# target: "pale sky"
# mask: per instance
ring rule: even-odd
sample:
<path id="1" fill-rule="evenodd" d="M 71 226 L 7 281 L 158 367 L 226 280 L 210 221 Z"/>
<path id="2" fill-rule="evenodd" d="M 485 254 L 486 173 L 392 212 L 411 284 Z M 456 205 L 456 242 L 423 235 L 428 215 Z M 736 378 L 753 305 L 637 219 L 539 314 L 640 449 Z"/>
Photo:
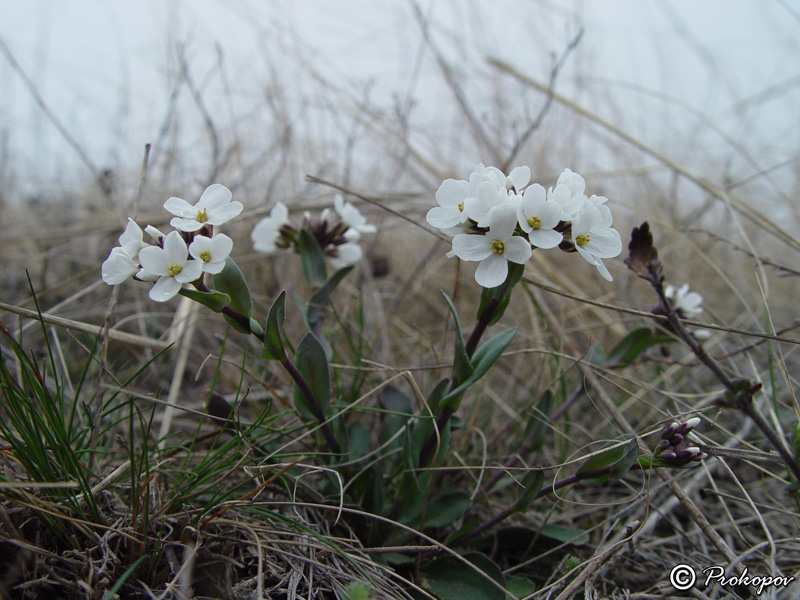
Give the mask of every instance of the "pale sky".
<path id="1" fill-rule="evenodd" d="M 313 85 L 297 64 L 302 60 L 333 81 L 369 90 L 371 101 L 382 106 L 414 99 L 421 123 L 434 118 L 446 92 L 430 52 L 425 52 L 411 2 L 392 0 L 310 0 L 262 2 L 255 0 L 144 0 L 107 2 L 103 0 L 4 0 L 0 37 L 58 118 L 99 168 L 137 167 L 144 144 L 155 140 L 165 119 L 180 44 L 198 86 L 204 86 L 210 109 L 221 123 L 235 120 L 246 133 L 249 118 L 260 123 L 265 83 L 278 75 L 286 93 L 301 98 Z M 800 151 L 800 8 L 798 0 L 502 0 L 490 3 L 477 0 L 429 0 L 419 5 L 430 21 L 434 41 L 458 72 L 492 74 L 485 58 L 499 57 L 538 81 L 546 81 L 553 60 L 582 26 L 585 35 L 565 67 L 556 89 L 655 146 L 669 150 L 692 147 L 699 127 L 705 142 L 726 156 L 725 143 L 702 124 L 709 120 L 756 156 L 762 168 L 789 160 Z M 0 175 L 15 174 L 15 190 L 21 194 L 43 183 L 78 184 L 88 176 L 77 157 L 45 117 L 4 55 L 0 55 L 0 148 L 4 162 Z M 184 130 L 183 149 L 203 136 Z M 179 109 L 190 111 L 188 99 Z"/>

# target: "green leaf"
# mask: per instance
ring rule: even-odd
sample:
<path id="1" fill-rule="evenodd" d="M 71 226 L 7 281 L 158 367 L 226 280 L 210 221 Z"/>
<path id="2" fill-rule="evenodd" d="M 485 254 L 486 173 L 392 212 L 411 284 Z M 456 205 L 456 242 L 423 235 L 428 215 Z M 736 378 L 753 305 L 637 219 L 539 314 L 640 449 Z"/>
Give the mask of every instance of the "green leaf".
<path id="1" fill-rule="evenodd" d="M 550 430 L 549 421 L 549 416 L 552 411 L 554 400 L 553 394 L 550 390 L 546 390 L 539 401 L 535 410 L 531 414 L 526 427 L 524 439 L 531 452 L 536 452 L 540 451 L 544 444 L 547 434 Z"/>
<path id="2" fill-rule="evenodd" d="M 261 325 L 254 317 L 250 317 L 249 324 L 250 322 L 250 328 L 253 334 L 257 336 L 261 336 L 265 333 Z"/>
<path id="3" fill-rule="evenodd" d="M 178 293 L 203 305 L 217 313 L 221 312 L 225 307 L 231 305 L 231 297 L 227 294 L 217 291 L 211 291 L 207 292 L 189 289 L 181 289 Z"/>
<path id="4" fill-rule="evenodd" d="M 590 540 L 589 534 L 584 530 L 566 526 L 551 524 L 545 524 L 540 529 L 539 534 L 544 537 L 557 541 L 561 543 L 566 543 L 576 545 L 582 545 L 588 543 Z"/>
<path id="5" fill-rule="evenodd" d="M 387 384 L 382 387 L 377 394 L 377 397 L 380 407 L 389 412 L 383 416 L 383 422 L 379 437 L 381 445 L 389 441 L 408 421 L 412 415 L 413 408 L 411 399 L 399 389 L 391 384 Z M 402 439 L 397 439 L 393 444 L 392 448 L 397 447 L 402 443 Z"/>
<path id="6" fill-rule="evenodd" d="M 509 272 L 504 283 L 494 288 L 482 288 L 481 299 L 476 319 L 480 319 L 490 302 L 494 301 L 498 304 L 489 322 L 489 326 L 496 324 L 502 317 L 509 304 L 513 288 L 521 279 L 524 272 L 524 265 L 509 262 Z"/>
<path id="7" fill-rule="evenodd" d="M 474 353 L 472 361 L 474 369 L 469 377 L 444 397 L 441 402 L 441 406 L 448 406 L 456 411 L 460 397 L 466 389 L 483 377 L 499 358 L 511 342 L 516 332 L 516 327 L 502 332 L 494 336 L 488 340 Z"/>
<path id="8" fill-rule="evenodd" d="M 213 280 L 215 290 L 228 295 L 231 299 L 230 303 L 231 307 L 249 318 L 252 314 L 252 302 L 246 281 L 242 273 L 232 258 L 228 257 L 225 262 L 225 266 L 221 272 L 214 275 Z"/>
<path id="9" fill-rule="evenodd" d="M 644 352 L 651 347 L 660 344 L 672 341 L 671 337 L 655 333 L 650 329 L 642 327 L 634 330 L 627 335 L 609 352 L 604 361 L 606 365 L 622 367 L 627 365 L 634 361 Z"/>
<path id="10" fill-rule="evenodd" d="M 407 439 L 405 449 L 407 465 L 412 471 L 418 467 L 421 449 L 433 429 L 436 416 L 438 414 L 442 399 L 449 389 L 451 380 L 447 378 L 440 381 L 431 392 L 426 401 L 427 408 L 423 408 L 423 412 Z M 444 432 L 440 432 L 441 436 L 439 453 L 441 454 L 446 448 L 449 442 L 449 426 Z"/>
<path id="11" fill-rule="evenodd" d="M 621 477 L 626 473 L 637 460 L 639 453 L 639 449 L 637 437 L 631 434 L 623 434 L 604 446 L 607 449 L 588 458 L 577 471 L 575 475 L 586 474 L 598 470 L 607 470 L 607 472 L 582 480 L 587 483 L 596 484 Z"/>
<path id="12" fill-rule="evenodd" d="M 505 578 L 501 570 L 490 560 L 482 554 L 474 553 L 463 555 L 473 566 L 450 556 L 437 559 L 421 567 L 419 581 L 422 586 L 434 593 L 442 600 L 505 600 Z"/>
<path id="13" fill-rule="evenodd" d="M 320 414 L 316 414 L 314 407 L 310 406 L 297 385 L 293 384 L 293 397 L 295 406 L 303 417 L 309 420 L 318 420 L 327 416 L 331 395 L 331 386 L 328 362 L 323 348 L 313 334 L 307 333 L 302 339 L 295 352 L 295 365 L 307 383 L 317 404 Z"/>
<path id="14" fill-rule="evenodd" d="M 343 279 L 354 267 L 350 266 L 338 270 L 331 275 L 313 295 L 308 305 L 306 316 L 307 321 L 310 326 L 321 318 L 330 301 L 330 295 Z"/>
<path id="15" fill-rule="evenodd" d="M 520 488 L 517 494 L 517 498 L 511 508 L 512 512 L 523 512 L 527 510 L 530 505 L 536 498 L 543 486 L 544 480 L 544 475 L 543 470 L 528 470 L 522 479 Z"/>
<path id="16" fill-rule="evenodd" d="M 305 274 L 308 281 L 315 288 L 321 285 L 327 279 L 327 270 L 324 256 L 318 242 L 310 232 L 305 228 L 300 230 L 298 238 L 298 244 Z"/>
<path id="17" fill-rule="evenodd" d="M 465 535 L 477 527 L 481 522 L 479 515 L 471 515 L 461 527 L 447 537 L 444 543 L 445 546 L 450 546 L 451 542 Z"/>
<path id="18" fill-rule="evenodd" d="M 360 421 L 356 421 L 347 426 L 347 447 L 350 461 L 359 459 L 365 455 L 369 446 L 370 435 L 370 431 L 364 423 Z"/>
<path id="19" fill-rule="evenodd" d="M 506 588 L 508 592 L 507 600 L 519 600 L 532 594 L 537 590 L 536 584 L 526 577 L 518 575 L 510 575 L 506 577 Z"/>
<path id="20" fill-rule="evenodd" d="M 456 335 L 455 349 L 454 368 L 453 374 L 457 382 L 461 382 L 467 379 L 473 373 L 474 369 L 472 362 L 469 357 L 466 350 L 461 326 L 457 311 L 450 297 L 443 291 L 441 292 L 450 309 L 454 319 Z"/>
<path id="21" fill-rule="evenodd" d="M 470 504 L 470 495 L 464 492 L 456 491 L 457 492 L 446 493 L 432 499 L 428 504 L 425 515 L 424 524 L 425 528 L 440 527 L 449 525 L 463 514 Z"/>
<path id="22" fill-rule="evenodd" d="M 271 306 L 267 318 L 264 347 L 262 351 L 262 358 L 269 360 L 277 360 L 282 361 L 286 359 L 286 350 L 283 341 L 282 329 L 285 318 L 285 290 L 281 292 Z"/>
<path id="23" fill-rule="evenodd" d="M 232 327 L 237 331 L 241 333 L 247 334 L 251 334 L 251 330 L 239 321 L 230 317 L 230 316 L 222 312 L 223 319 Z"/>

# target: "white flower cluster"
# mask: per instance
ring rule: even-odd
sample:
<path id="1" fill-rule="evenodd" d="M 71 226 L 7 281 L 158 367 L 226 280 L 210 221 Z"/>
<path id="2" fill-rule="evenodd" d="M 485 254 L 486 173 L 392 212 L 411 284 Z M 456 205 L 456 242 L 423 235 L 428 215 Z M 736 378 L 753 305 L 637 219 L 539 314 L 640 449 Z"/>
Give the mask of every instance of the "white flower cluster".
<path id="1" fill-rule="evenodd" d="M 334 269 L 339 269 L 356 263 L 361 259 L 362 250 L 358 243 L 362 234 L 376 233 L 375 226 L 368 224 L 357 208 L 351 202 L 345 202 L 341 195 L 334 197 L 334 213 L 328 208 L 324 209 L 320 216 L 314 219 L 307 211 L 303 217 L 302 223 L 298 226 L 290 221 L 287 207 L 279 202 L 271 209 L 270 216 L 263 219 L 254 227 L 251 236 L 255 250 L 266 253 L 270 253 L 297 245 L 300 230 L 305 229 L 314 237 L 323 253 L 328 257 Z"/>
<path id="2" fill-rule="evenodd" d="M 675 309 L 683 316 L 692 316 L 697 315 L 703 312 L 702 304 L 704 299 L 698 292 L 690 291 L 688 283 L 678 288 L 668 284 L 665 288 L 665 294 L 672 304 Z"/>
<path id="3" fill-rule="evenodd" d="M 102 278 L 108 285 L 117 285 L 134 276 L 141 281 L 155 282 L 149 293 L 150 299 L 160 302 L 168 301 L 178 293 L 184 283 L 190 283 L 200 278 L 203 273 L 219 273 L 223 268 L 233 246 L 231 238 L 223 234 L 213 234 L 213 226 L 222 224 L 236 217 L 243 209 L 242 204 L 232 200 L 232 192 L 220 184 L 213 184 L 204 191 L 196 205 L 192 205 L 183 199 L 172 197 L 165 202 L 164 208 L 174 215 L 169 224 L 177 229 L 165 235 L 153 226 L 146 226 L 145 231 L 154 243 L 145 243 L 142 229 L 131 218 L 119 241 L 121 246 L 113 248 L 109 256 L 102 266 Z"/>
<path id="4" fill-rule="evenodd" d="M 606 280 L 613 280 L 602 259 L 616 256 L 623 250 L 620 235 L 612 226 L 612 216 L 604 196 L 585 196 L 585 182 L 583 177 L 567 169 L 560 175 L 555 186 L 547 190 L 539 184 L 530 184 L 530 168 L 517 167 L 507 176 L 497 168 L 478 164 L 467 181 L 450 179 L 444 181 L 436 193 L 437 205 L 426 214 L 428 223 L 453 237 L 453 249 L 447 254 L 468 261 L 480 261 L 475 278 L 482 287 L 491 288 L 501 285 L 508 275 L 508 261 L 522 265 L 530 259 L 533 247 L 547 249 L 557 247 L 570 252 L 576 251 L 599 271 Z"/>

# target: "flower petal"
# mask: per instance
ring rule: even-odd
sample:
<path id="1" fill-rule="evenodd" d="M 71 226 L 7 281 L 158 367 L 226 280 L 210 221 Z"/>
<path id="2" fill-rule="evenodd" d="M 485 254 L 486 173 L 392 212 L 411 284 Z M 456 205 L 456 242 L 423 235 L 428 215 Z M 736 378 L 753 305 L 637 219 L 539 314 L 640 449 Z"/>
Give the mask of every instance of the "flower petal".
<path id="1" fill-rule="evenodd" d="M 547 249 L 553 248 L 559 245 L 563 239 L 563 235 L 560 233 L 552 229 L 540 229 L 529 232 L 528 235 L 531 244 L 532 244 L 538 248 Z"/>
<path id="2" fill-rule="evenodd" d="M 211 239 L 210 244 L 211 253 L 213 260 L 223 260 L 229 256 L 233 247 L 233 240 L 228 236 L 224 234 L 217 234 Z"/>
<path id="3" fill-rule="evenodd" d="M 229 221 L 239 215 L 243 209 L 243 205 L 237 201 L 233 201 L 228 204 L 208 209 L 208 219 L 207 223 L 211 225 L 220 225 Z"/>
<path id="4" fill-rule="evenodd" d="M 187 218 L 175 217 L 170 220 L 170 225 L 180 231 L 189 232 L 193 232 L 198 230 L 202 228 L 203 224 L 202 224 L 194 218 Z"/>
<path id="5" fill-rule="evenodd" d="M 143 244 L 143 233 L 141 229 L 133 219 L 129 218 L 125 231 L 120 237 L 119 240 L 120 245 L 124 247 L 128 244 Z"/>
<path id="6" fill-rule="evenodd" d="M 499 204 L 492 213 L 489 232 L 489 236 L 493 239 L 504 241 L 511 237 L 517 225 L 517 217 L 516 210 L 511 204 Z"/>
<path id="7" fill-rule="evenodd" d="M 167 260 L 170 265 L 176 264 L 181 265 L 188 259 L 188 250 L 185 242 L 179 233 L 175 231 L 168 233 L 164 240 L 164 245 L 163 249 Z"/>
<path id="8" fill-rule="evenodd" d="M 446 179 L 437 190 L 435 197 L 438 204 L 442 207 L 456 207 L 468 197 L 470 189 L 469 182 L 462 180 Z"/>
<path id="9" fill-rule="evenodd" d="M 531 174 L 529 166 L 521 166 L 513 169 L 508 176 L 516 190 L 520 190 L 526 186 L 529 183 Z"/>
<path id="10" fill-rule="evenodd" d="M 195 207 L 190 204 L 185 200 L 175 197 L 170 197 L 164 204 L 164 208 L 170 213 L 179 217 L 190 218 L 194 218 L 198 211 Z"/>
<path id="11" fill-rule="evenodd" d="M 526 263 L 532 257 L 532 249 L 530 243 L 522 237 L 518 236 L 513 236 L 505 241 L 504 248 L 503 258 L 515 263 L 522 264 Z"/>
<path id="12" fill-rule="evenodd" d="M 466 220 L 466 214 L 462 213 L 457 207 L 450 207 L 438 206 L 430 209 L 426 215 L 426 219 L 429 224 L 439 229 L 453 227 Z"/>
<path id="13" fill-rule="evenodd" d="M 461 260 L 470 261 L 478 261 L 483 260 L 493 254 L 490 246 L 491 240 L 487 236 L 481 235 L 460 234 L 453 237 L 453 251 Z"/>
<path id="14" fill-rule="evenodd" d="M 205 208 L 209 213 L 225 206 L 231 201 L 232 193 L 228 188 L 220 184 L 212 184 L 205 189 L 198 202 L 194 208 L 196 212 L 201 211 Z"/>
<path id="15" fill-rule="evenodd" d="M 584 249 L 599 258 L 611 258 L 619 255 L 622 249 L 622 243 L 619 233 L 613 229 L 603 229 L 591 232 L 590 241 L 584 245 Z"/>
<path id="16" fill-rule="evenodd" d="M 188 260 L 182 267 L 182 271 L 173 277 L 180 283 L 189 283 L 198 279 L 202 274 L 204 264 L 202 260 L 196 260 Z"/>
<path id="17" fill-rule="evenodd" d="M 157 302 L 165 302 L 173 298 L 181 288 L 181 283 L 176 280 L 175 278 L 167 276 L 161 276 L 150 290 L 149 295 L 151 299 Z"/>
<path id="18" fill-rule="evenodd" d="M 488 288 L 496 287 L 502 284 L 505 280 L 508 274 L 508 261 L 500 255 L 494 253 L 482 261 L 478 267 L 475 274 L 476 281 L 483 287 Z"/>
<path id="19" fill-rule="evenodd" d="M 196 235 L 188 248 L 189 254 L 196 259 L 202 260 L 201 255 L 204 252 L 211 254 L 212 240 L 205 236 Z"/>
<path id="20" fill-rule="evenodd" d="M 214 274 L 220 273 L 224 268 L 227 262 L 223 261 L 215 261 L 211 261 L 203 264 L 202 270 L 207 273 Z"/>
<path id="21" fill-rule="evenodd" d="M 165 252 L 163 249 L 155 246 L 151 246 L 141 250 L 139 254 L 139 260 L 141 265 L 144 270 L 152 274 L 160 276 L 166 276 L 170 265 Z"/>
<path id="22" fill-rule="evenodd" d="M 101 274 L 103 281 L 109 285 L 118 285 L 137 273 L 139 269 L 139 265 L 134 261 L 119 247 L 114 247 L 101 268 Z"/>

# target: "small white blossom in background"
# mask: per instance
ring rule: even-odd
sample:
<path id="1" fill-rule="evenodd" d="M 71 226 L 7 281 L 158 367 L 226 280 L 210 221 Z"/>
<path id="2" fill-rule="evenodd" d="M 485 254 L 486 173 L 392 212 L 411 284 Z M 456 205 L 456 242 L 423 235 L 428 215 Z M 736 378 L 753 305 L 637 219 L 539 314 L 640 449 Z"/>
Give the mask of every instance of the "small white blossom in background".
<path id="1" fill-rule="evenodd" d="M 101 274 L 103 281 L 109 285 L 118 285 L 139 272 L 139 251 L 148 245 L 143 242 L 143 233 L 141 229 L 130 217 L 125 231 L 119 238 L 120 246 L 112 249 L 109 256 L 101 267 Z"/>
<path id="2" fill-rule="evenodd" d="M 458 234 L 453 241 L 453 253 L 464 261 L 480 261 L 475 276 L 478 283 L 483 287 L 490 288 L 499 286 L 504 282 L 508 274 L 508 261 L 523 264 L 529 260 L 532 254 L 530 243 L 526 239 L 513 235 L 517 224 L 517 212 L 511 204 L 498 206 L 492 215 L 489 230 L 485 235 Z"/>
<path id="3" fill-rule="evenodd" d="M 483 287 L 495 287 L 504 281 L 498 281 L 500 272 L 507 276 L 507 260 L 523 264 L 529 258 L 533 249 L 549 249 L 557 247 L 568 252 L 577 252 L 588 262 L 597 268 L 601 276 L 611 282 L 612 278 L 602 259 L 618 256 L 623 247 L 619 233 L 611 227 L 613 218 L 604 196 L 585 196 L 586 183 L 582 176 L 567 169 L 562 172 L 555 185 L 547 190 L 538 183 L 530 184 L 530 168 L 517 166 L 507 177 L 500 169 L 479 164 L 470 175 L 469 180 L 446 179 L 436 192 L 437 207 L 430 208 L 426 216 L 427 222 L 445 234 L 454 236 L 452 249 L 447 253 L 448 257 L 457 256 L 463 260 L 480 260 L 482 264 L 476 272 L 476 279 Z M 493 240 L 503 247 L 502 253 L 486 253 Z M 510 210 L 517 214 L 511 230 L 507 229 L 506 216 Z M 509 244 L 515 249 L 504 259 L 500 258 Z M 494 216 L 499 210 L 504 215 L 497 223 Z M 519 252 L 523 245 L 527 246 L 526 258 Z"/>
<path id="4" fill-rule="evenodd" d="M 689 290 L 689 285 L 685 284 L 677 289 L 671 285 L 667 285 L 664 290 L 666 296 L 670 301 L 675 309 L 681 311 L 684 316 L 688 316 L 700 314 L 704 310 L 701 306 L 703 299 L 699 293 Z"/>
<path id="5" fill-rule="evenodd" d="M 177 295 L 184 283 L 189 283 L 196 280 L 203 274 L 203 261 L 194 259 L 188 259 L 189 253 L 185 242 L 178 231 L 172 231 L 164 239 L 164 247 L 150 246 L 141 250 L 139 256 L 142 268 L 147 272 L 159 278 L 150 290 L 149 295 L 152 300 L 159 302 L 165 302 Z"/>
<path id="6" fill-rule="evenodd" d="M 277 243 L 280 236 L 281 229 L 288 221 L 289 214 L 286 206 L 282 202 L 277 202 L 270 212 L 270 216 L 263 219 L 257 223 L 251 233 L 251 238 L 255 250 L 264 253 L 270 253 L 276 251 L 279 247 Z"/>
<path id="7" fill-rule="evenodd" d="M 349 202 L 345 202 L 342 196 L 337 194 L 334 198 L 334 208 L 340 217 L 343 223 L 348 226 L 345 236 L 352 242 L 356 242 L 360 239 L 360 235 L 376 233 L 377 230 L 375 226 L 367 223 L 366 219 L 353 204 Z"/>
<path id="8" fill-rule="evenodd" d="M 305 229 L 315 239 L 323 254 L 327 256 L 333 268 L 337 270 L 358 263 L 364 254 L 358 243 L 362 235 L 377 232 L 376 227 L 368 222 L 358 209 L 351 202 L 346 202 L 341 195 L 336 195 L 333 202 L 333 210 L 326 208 L 316 217 L 306 211 L 299 225 L 290 220 L 287 207 L 279 201 L 272 209 L 269 216 L 263 219 L 256 225 L 251 233 L 254 249 L 267 254 L 292 247 L 297 248 L 300 232 Z"/>
<path id="9" fill-rule="evenodd" d="M 194 238 L 188 248 L 189 254 L 196 259 L 202 261 L 202 271 L 208 273 L 214 274 L 219 273 L 223 270 L 226 260 L 232 251 L 233 245 L 232 239 L 224 234 L 218 234 L 210 238 L 199 235 Z"/>
<path id="10" fill-rule="evenodd" d="M 361 248 L 356 242 L 347 242 L 334 248 L 330 256 L 331 266 L 337 270 L 358 263 L 361 258 L 363 253 Z"/>
<path id="11" fill-rule="evenodd" d="M 177 216 L 170 221 L 170 225 L 181 231 L 190 232 L 198 231 L 205 225 L 220 225 L 229 221 L 239 215 L 244 207 L 239 201 L 231 201 L 232 197 L 231 190 L 220 184 L 211 184 L 202 194 L 197 204 L 193 206 L 181 198 L 171 197 L 164 204 L 164 209 Z"/>

